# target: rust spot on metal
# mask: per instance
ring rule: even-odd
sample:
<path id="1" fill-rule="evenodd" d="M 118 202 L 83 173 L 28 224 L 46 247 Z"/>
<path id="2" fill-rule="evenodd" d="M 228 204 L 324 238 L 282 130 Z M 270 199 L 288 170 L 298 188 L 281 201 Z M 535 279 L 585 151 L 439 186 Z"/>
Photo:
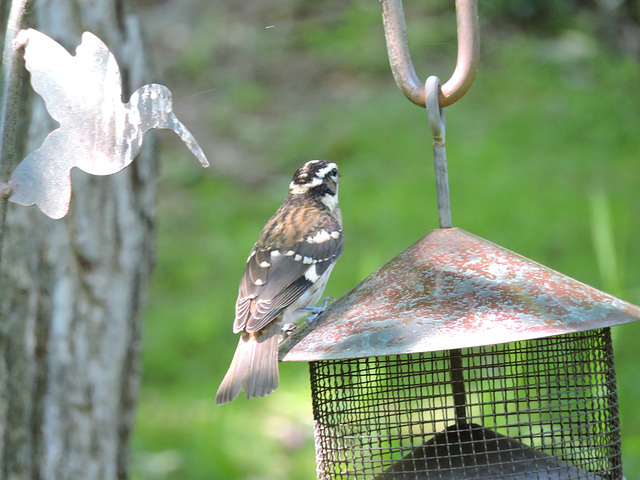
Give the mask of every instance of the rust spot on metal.
<path id="1" fill-rule="evenodd" d="M 587 330 L 640 320 L 640 308 L 578 281 L 458 228 L 447 228 L 433 231 L 394 258 L 336 301 L 314 324 L 295 332 L 280 347 L 280 358 L 284 361 L 308 361 L 412 353 L 495 344 Z"/>

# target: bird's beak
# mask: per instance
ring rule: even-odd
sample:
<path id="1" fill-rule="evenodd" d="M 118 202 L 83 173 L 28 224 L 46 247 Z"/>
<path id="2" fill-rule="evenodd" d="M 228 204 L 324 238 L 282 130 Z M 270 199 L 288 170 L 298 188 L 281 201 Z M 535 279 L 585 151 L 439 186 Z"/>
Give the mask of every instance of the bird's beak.
<path id="1" fill-rule="evenodd" d="M 327 181 L 327 185 L 332 195 L 335 195 L 337 191 L 337 180 L 331 179 L 333 178 L 328 178 Z"/>

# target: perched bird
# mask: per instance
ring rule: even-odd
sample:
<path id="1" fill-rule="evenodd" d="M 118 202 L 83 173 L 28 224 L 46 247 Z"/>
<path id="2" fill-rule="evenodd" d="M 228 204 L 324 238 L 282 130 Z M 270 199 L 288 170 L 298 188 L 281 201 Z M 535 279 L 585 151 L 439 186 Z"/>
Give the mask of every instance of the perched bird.
<path id="1" fill-rule="evenodd" d="M 217 392 L 216 403 L 220 405 L 231 401 L 244 389 L 247 398 L 266 396 L 279 386 L 278 359 L 277 349 L 282 325 L 291 323 L 307 314 L 320 299 L 332 270 L 343 249 L 342 219 L 338 201 L 338 170 L 336 164 L 325 160 L 311 160 L 295 171 L 286 200 L 264 227 L 248 258 L 240 284 L 233 330 L 242 334 L 230 367 Z"/>

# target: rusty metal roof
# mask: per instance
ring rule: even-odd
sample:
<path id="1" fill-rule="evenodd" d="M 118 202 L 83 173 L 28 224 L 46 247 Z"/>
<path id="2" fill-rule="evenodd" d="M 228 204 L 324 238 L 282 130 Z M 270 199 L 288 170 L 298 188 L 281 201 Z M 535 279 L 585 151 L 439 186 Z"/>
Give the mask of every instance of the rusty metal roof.
<path id="1" fill-rule="evenodd" d="M 300 328 L 280 345 L 280 358 L 284 361 L 305 361 L 363 357 L 443 350 L 517 341 L 616 325 L 640 320 L 640 308 L 578 281 L 458 228 L 434 230 L 394 258 L 332 304 L 315 323 Z"/>

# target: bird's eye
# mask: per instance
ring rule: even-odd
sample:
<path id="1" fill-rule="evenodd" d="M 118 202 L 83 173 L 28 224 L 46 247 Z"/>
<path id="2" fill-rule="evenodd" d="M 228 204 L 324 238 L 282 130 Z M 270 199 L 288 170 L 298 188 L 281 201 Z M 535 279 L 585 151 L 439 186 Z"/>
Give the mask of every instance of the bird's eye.
<path id="1" fill-rule="evenodd" d="M 330 171 L 330 175 L 332 176 L 336 176 L 338 172 L 336 168 L 334 168 Z"/>

